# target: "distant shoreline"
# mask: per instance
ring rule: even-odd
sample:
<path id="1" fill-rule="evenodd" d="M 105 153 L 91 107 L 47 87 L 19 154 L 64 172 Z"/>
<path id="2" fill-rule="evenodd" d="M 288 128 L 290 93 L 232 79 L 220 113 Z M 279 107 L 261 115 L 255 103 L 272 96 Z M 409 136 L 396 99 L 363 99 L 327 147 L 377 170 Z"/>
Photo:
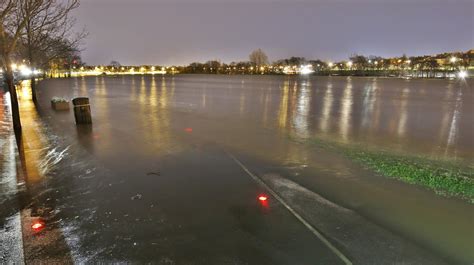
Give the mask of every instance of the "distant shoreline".
<path id="1" fill-rule="evenodd" d="M 406 75 L 362 75 L 346 73 L 344 74 L 323 74 L 315 73 L 306 75 L 296 74 L 282 74 L 276 73 L 254 74 L 244 73 L 240 74 L 234 73 L 162 73 L 158 74 L 154 73 L 106 73 L 104 74 L 61 74 L 56 76 L 52 76 L 48 75 L 44 77 L 47 79 L 76 77 L 105 76 L 113 77 L 122 76 L 168 76 L 191 75 L 198 75 L 221 76 L 277 76 L 300 77 L 346 77 L 369 78 L 392 78 L 401 79 L 440 80 L 451 80 L 459 78 L 455 76 L 444 76 L 426 77 Z M 471 79 L 474 75 L 474 73 L 469 73 L 466 79 Z"/>

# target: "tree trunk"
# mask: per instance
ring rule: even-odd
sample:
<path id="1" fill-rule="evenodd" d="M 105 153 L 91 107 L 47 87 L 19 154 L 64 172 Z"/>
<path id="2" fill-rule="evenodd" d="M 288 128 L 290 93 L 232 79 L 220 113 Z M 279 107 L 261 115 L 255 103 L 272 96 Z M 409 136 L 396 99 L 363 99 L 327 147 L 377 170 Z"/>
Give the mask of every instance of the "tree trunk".
<path id="1" fill-rule="evenodd" d="M 33 72 L 30 79 L 31 92 L 32 94 L 32 99 L 35 104 L 37 103 L 36 86 L 35 77 Z M 27 45 L 29 45 L 28 48 L 29 65 L 32 71 L 36 68 L 34 68 L 34 63 L 33 58 L 32 49 L 30 44 Z"/>
<path id="2" fill-rule="evenodd" d="M 28 56 L 30 69 L 33 71 L 35 68 L 35 64 L 33 56 L 33 51 L 34 47 L 33 47 L 31 42 L 32 38 L 31 22 L 29 18 L 28 19 L 26 25 L 27 38 L 27 42 Z M 34 73 L 31 74 L 30 84 L 32 96 L 32 99 L 35 105 L 37 104 L 36 90 L 36 86 Z"/>
<path id="3" fill-rule="evenodd" d="M 32 99 L 35 104 L 37 104 L 36 87 L 36 79 L 34 75 L 32 75 L 30 81 L 31 91 L 32 95 Z"/>
<path id="4" fill-rule="evenodd" d="M 14 82 L 13 71 L 11 66 L 11 62 L 9 56 L 5 56 L 4 61 L 6 65 L 5 67 L 6 69 L 6 81 L 10 94 L 12 113 L 12 118 L 14 130 L 16 134 L 21 132 L 21 125 L 19 109 L 18 100 L 15 86 Z"/>

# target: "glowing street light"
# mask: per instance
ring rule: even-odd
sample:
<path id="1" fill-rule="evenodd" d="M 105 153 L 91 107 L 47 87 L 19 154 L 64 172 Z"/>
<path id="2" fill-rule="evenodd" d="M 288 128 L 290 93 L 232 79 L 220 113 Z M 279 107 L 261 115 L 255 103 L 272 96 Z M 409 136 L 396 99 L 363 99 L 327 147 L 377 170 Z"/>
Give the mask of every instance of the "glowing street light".
<path id="1" fill-rule="evenodd" d="M 457 60 L 458 59 L 454 56 L 450 58 L 450 62 L 453 63 L 455 63 Z"/>
<path id="2" fill-rule="evenodd" d="M 312 70 L 312 65 L 308 64 L 308 65 L 301 66 L 300 71 L 300 72 L 302 75 L 306 75 L 314 72 L 313 68 Z"/>
<path id="3" fill-rule="evenodd" d="M 34 72 L 29 68 L 27 67 L 21 70 L 21 74 L 24 76 L 28 76 L 32 74 Z"/>
<path id="4" fill-rule="evenodd" d="M 347 67 L 351 68 L 353 64 L 353 62 L 351 61 L 349 61 L 346 63 Z"/>
<path id="5" fill-rule="evenodd" d="M 333 67 L 334 64 L 331 62 L 329 62 L 328 65 L 330 68 Z"/>
<path id="6" fill-rule="evenodd" d="M 461 71 L 458 73 L 458 77 L 461 79 L 465 79 L 468 75 L 466 71 Z"/>
<path id="7" fill-rule="evenodd" d="M 18 68 L 20 71 L 21 75 L 26 76 L 28 76 L 32 74 L 34 72 L 31 69 L 26 66 L 26 65 L 23 64 L 18 67 Z"/>

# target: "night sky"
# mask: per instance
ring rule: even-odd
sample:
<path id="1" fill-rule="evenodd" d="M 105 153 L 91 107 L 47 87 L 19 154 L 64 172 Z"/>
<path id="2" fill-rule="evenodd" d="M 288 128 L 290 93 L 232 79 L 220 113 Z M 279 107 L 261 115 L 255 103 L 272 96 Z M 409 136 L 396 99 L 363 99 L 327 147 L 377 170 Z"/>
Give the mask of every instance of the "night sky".
<path id="1" fill-rule="evenodd" d="M 225 62 L 248 60 L 248 55 L 253 49 L 262 48 L 272 61 L 292 56 L 302 56 L 309 59 L 344 60 L 352 53 L 387 56 L 435 54 L 450 51 L 464 51 L 474 48 L 474 0 L 316 0 L 310 1 L 232 0 L 82 0 L 81 5 L 75 13 L 78 29 L 84 27 L 91 33 L 84 42 L 82 57 L 87 64 L 108 64 L 112 59 L 124 64 L 143 64 L 176 65 L 215 59 Z"/>

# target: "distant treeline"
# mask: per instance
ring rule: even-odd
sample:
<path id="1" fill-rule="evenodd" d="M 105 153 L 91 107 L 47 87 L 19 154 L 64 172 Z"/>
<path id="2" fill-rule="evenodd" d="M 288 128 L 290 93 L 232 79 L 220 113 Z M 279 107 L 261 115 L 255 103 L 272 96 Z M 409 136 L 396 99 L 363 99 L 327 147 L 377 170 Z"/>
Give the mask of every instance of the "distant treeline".
<path id="1" fill-rule="evenodd" d="M 309 60 L 303 57 L 293 57 L 286 59 L 281 59 L 270 63 L 267 56 L 260 48 L 250 53 L 248 61 L 226 63 L 216 60 L 211 60 L 203 63 L 195 62 L 185 66 L 160 66 L 156 65 L 122 66 L 117 61 L 113 61 L 107 66 L 98 66 L 80 67 L 84 71 L 97 71 L 109 74 L 120 73 L 161 73 L 214 74 L 298 74 L 302 73 L 318 75 L 365 76 L 407 76 L 431 78 L 436 77 L 450 77 L 462 71 L 474 69 L 474 51 L 446 53 L 436 55 L 416 56 L 409 57 L 405 55 L 399 57 L 385 58 L 378 56 L 367 56 L 355 54 L 351 56 L 347 60 L 335 62 L 326 61 L 318 59 L 314 60 Z"/>
<path id="2" fill-rule="evenodd" d="M 301 66 L 310 65 L 313 70 L 315 75 L 345 75 L 368 76 L 393 76 L 408 75 L 420 77 L 443 77 L 451 75 L 461 70 L 466 70 L 474 67 L 474 51 L 473 50 L 463 53 L 446 53 L 433 56 L 415 56 L 409 57 L 404 55 L 400 57 L 386 58 L 375 56 L 351 55 L 349 60 L 334 62 L 319 60 L 308 60 L 303 57 L 294 57 L 278 60 L 272 63 L 259 64 L 253 61 L 233 62 L 228 64 L 213 60 L 204 63 L 194 62 L 187 66 L 180 67 L 176 67 L 177 71 L 184 73 L 219 74 L 297 74 L 298 70 Z"/>

